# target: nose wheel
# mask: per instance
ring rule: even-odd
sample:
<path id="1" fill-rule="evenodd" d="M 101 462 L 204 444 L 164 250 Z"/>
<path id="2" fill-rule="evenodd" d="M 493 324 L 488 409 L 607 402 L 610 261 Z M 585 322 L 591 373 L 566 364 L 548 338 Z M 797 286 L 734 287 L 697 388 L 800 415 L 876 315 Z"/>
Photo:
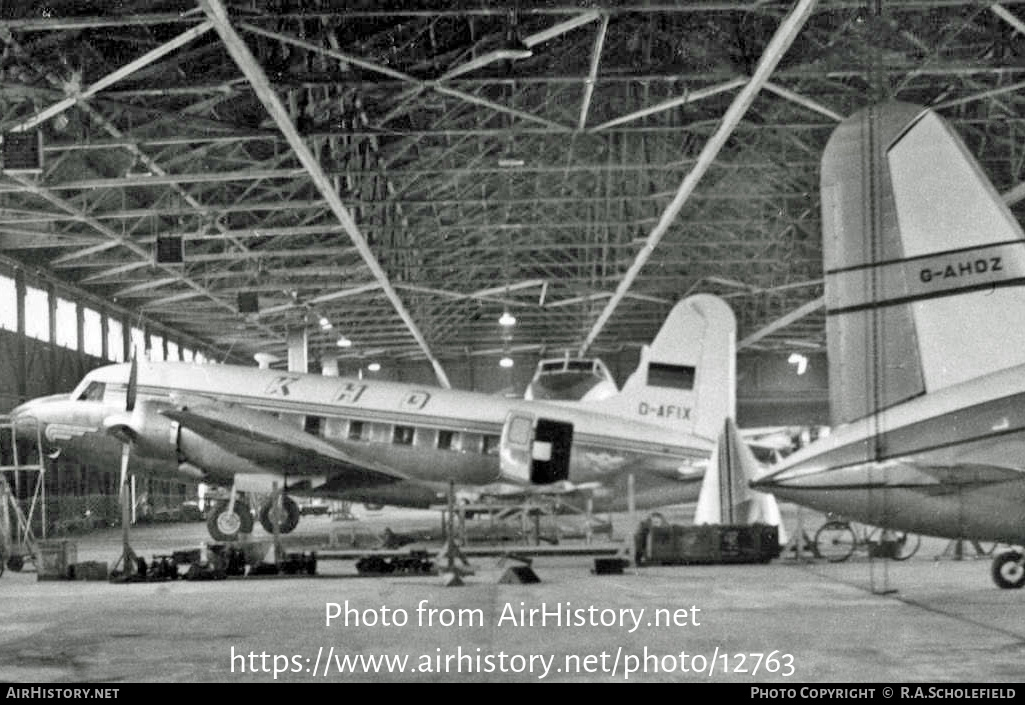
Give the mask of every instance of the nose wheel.
<path id="1" fill-rule="evenodd" d="M 994 581 L 1001 589 L 1019 589 L 1025 586 L 1025 555 L 1019 550 L 1010 550 L 998 554 L 993 561 L 991 572 Z"/>

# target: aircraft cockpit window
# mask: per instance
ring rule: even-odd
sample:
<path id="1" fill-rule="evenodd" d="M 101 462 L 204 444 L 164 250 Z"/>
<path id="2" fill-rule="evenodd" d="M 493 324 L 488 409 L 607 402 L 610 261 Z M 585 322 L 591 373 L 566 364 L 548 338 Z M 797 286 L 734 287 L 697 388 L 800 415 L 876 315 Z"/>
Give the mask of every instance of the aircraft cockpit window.
<path id="1" fill-rule="evenodd" d="M 593 366 L 593 362 L 590 360 L 569 360 L 566 366 L 567 371 L 571 371 L 590 372 Z"/>
<path id="2" fill-rule="evenodd" d="M 76 400 L 83 401 L 102 401 L 105 390 L 105 383 L 93 381 L 86 388 L 79 396 Z"/>
<path id="3" fill-rule="evenodd" d="M 561 371 L 563 368 L 563 361 L 559 360 L 560 361 L 550 361 L 541 363 L 541 371 Z"/>

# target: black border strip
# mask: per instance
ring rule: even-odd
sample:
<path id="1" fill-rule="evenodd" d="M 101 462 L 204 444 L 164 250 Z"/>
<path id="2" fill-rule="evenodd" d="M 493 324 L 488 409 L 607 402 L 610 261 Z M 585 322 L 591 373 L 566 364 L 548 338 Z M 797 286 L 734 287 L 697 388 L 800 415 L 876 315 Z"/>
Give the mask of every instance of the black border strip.
<path id="1" fill-rule="evenodd" d="M 1001 288 L 1025 284 L 1025 277 L 1016 277 L 1016 278 L 983 283 L 928 293 L 880 301 L 876 301 L 833 309 L 827 309 L 826 315 L 830 316 L 881 308 L 935 298 L 939 298 L 977 291 Z"/>
<path id="2" fill-rule="evenodd" d="M 849 266 L 826 270 L 825 275 L 830 275 L 896 264 L 949 255 L 1012 245 L 1025 245 L 1025 240 L 1016 239 L 987 244 L 978 245 L 941 251 L 920 255 Z"/>

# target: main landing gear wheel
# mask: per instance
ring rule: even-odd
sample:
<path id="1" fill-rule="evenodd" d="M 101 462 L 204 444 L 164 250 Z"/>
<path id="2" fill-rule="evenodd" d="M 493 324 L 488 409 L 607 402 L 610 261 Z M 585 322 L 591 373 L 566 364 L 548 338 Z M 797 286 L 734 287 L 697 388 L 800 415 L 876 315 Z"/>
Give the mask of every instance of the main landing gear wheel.
<path id="1" fill-rule="evenodd" d="M 253 517 L 248 505 L 240 499 L 236 499 L 233 513 L 228 513 L 228 502 L 221 502 L 214 508 L 207 521 L 207 527 L 211 537 L 218 541 L 227 542 L 238 540 L 238 533 L 248 534 L 252 532 L 253 526 Z"/>
<path id="2" fill-rule="evenodd" d="M 1021 589 L 1025 583 L 1025 568 L 1023 554 L 1016 550 L 1001 552 L 994 559 L 991 572 L 994 581 L 1001 589 Z"/>
<path id="3" fill-rule="evenodd" d="M 282 496 L 281 501 L 281 508 L 279 509 L 277 503 L 273 501 L 268 502 L 263 505 L 259 513 L 260 523 L 268 533 L 274 533 L 273 521 L 276 513 L 279 526 L 278 531 L 282 534 L 287 534 L 294 530 L 300 521 L 300 509 L 296 502 L 288 496 Z"/>

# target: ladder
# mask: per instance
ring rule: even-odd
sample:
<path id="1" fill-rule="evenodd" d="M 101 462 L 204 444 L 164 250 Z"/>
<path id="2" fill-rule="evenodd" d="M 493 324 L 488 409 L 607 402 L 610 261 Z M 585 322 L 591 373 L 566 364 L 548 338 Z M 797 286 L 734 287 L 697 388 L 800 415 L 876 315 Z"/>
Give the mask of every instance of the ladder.
<path id="1" fill-rule="evenodd" d="M 5 564 L 13 570 L 19 570 L 27 559 L 37 564 L 37 539 L 31 526 L 37 509 L 40 513 L 41 537 L 46 538 L 47 515 L 46 511 L 45 467 L 42 453 L 43 445 L 41 441 L 42 425 L 32 418 L 17 421 L 9 415 L 0 415 L 0 452 L 8 448 L 11 464 L 0 464 L 0 574 Z M 34 425 L 36 447 L 39 453 L 37 463 L 20 463 L 17 429 L 18 425 Z M 36 472 L 27 514 L 23 511 L 19 498 L 20 472 Z"/>

